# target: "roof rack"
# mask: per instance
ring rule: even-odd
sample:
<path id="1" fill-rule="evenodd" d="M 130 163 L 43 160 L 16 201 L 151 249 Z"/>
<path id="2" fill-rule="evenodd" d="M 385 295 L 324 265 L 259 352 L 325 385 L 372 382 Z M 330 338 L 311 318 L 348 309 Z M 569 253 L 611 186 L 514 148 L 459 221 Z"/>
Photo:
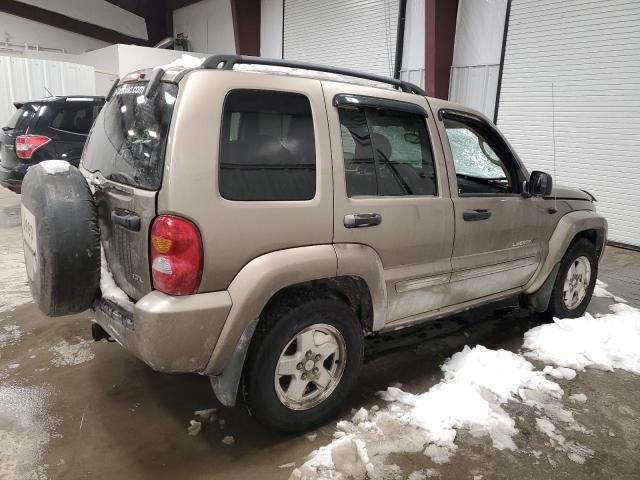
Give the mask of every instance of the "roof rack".
<path id="1" fill-rule="evenodd" d="M 425 92 L 419 87 L 411 83 L 396 79 L 378 75 L 347 69 L 337 68 L 310 63 L 250 56 L 236 55 L 215 55 L 207 58 L 203 63 L 201 68 L 206 69 L 211 69 L 232 70 L 235 65 L 240 64 L 248 64 L 274 66 L 291 68 L 295 68 L 336 74 L 354 77 L 392 85 L 400 89 L 405 92 L 424 96 Z"/>

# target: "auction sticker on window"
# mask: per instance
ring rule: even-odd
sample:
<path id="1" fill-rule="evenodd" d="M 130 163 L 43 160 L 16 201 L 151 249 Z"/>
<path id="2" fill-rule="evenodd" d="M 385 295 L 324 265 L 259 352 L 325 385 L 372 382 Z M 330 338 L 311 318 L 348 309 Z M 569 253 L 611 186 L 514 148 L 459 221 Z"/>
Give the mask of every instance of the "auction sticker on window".
<path id="1" fill-rule="evenodd" d="M 37 241 L 37 229 L 35 217 L 23 204 L 21 207 L 22 227 L 26 269 L 29 280 L 33 281 L 38 268 Z"/>

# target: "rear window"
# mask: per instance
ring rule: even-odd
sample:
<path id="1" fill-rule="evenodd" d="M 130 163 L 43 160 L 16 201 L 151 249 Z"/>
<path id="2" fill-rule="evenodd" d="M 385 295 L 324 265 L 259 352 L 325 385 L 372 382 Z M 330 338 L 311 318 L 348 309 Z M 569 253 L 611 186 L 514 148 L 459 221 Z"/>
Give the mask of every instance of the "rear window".
<path id="1" fill-rule="evenodd" d="M 92 103 L 66 103 L 58 106 L 53 116 L 50 127 L 55 129 L 78 134 L 87 135 L 100 108 Z"/>
<path id="2" fill-rule="evenodd" d="M 7 123 L 3 130 L 8 131 L 24 131 L 28 126 L 31 120 L 34 117 L 36 108 L 32 105 L 25 105 L 14 112 L 12 116 Z"/>
<path id="3" fill-rule="evenodd" d="M 152 99 L 144 98 L 145 82 L 123 84 L 117 87 L 112 97 L 99 114 L 87 145 L 83 160 L 83 166 L 91 172 L 100 171 L 105 178 L 134 187 L 150 190 L 158 190 L 161 185 L 166 143 L 174 104 L 177 96 L 178 88 L 175 84 L 161 83 Z"/>

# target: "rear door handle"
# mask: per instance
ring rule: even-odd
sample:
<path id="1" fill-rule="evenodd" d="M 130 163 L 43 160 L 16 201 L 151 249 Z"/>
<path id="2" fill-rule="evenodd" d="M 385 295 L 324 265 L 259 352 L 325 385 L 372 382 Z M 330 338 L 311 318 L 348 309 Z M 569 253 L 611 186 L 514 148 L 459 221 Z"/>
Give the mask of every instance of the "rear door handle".
<path id="1" fill-rule="evenodd" d="M 479 221 L 489 219 L 491 216 L 491 212 L 486 209 L 468 209 L 463 211 L 463 219 L 466 221 Z"/>
<path id="2" fill-rule="evenodd" d="M 382 216 L 377 213 L 364 213 L 362 214 L 351 214 L 345 215 L 344 220 L 344 226 L 347 228 L 358 228 L 374 226 L 381 224 Z"/>
<path id="3" fill-rule="evenodd" d="M 136 214 L 123 210 L 113 210 L 111 213 L 111 218 L 112 222 L 132 231 L 139 231 L 141 223 L 140 217 Z"/>

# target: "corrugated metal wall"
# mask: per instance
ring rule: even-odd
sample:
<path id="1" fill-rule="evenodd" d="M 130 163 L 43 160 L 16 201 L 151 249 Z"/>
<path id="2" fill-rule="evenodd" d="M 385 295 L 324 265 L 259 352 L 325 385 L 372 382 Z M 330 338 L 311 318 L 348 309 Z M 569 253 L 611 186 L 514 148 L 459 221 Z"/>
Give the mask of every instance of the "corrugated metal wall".
<path id="1" fill-rule="evenodd" d="M 4 125 L 14 111 L 13 102 L 18 101 L 40 99 L 52 95 L 96 95 L 94 68 L 89 66 L 65 62 L 25 58 L 10 56 L 0 56 L 0 125 Z"/>
<path id="2" fill-rule="evenodd" d="M 605 2 L 598 0 L 512 0 L 499 105 L 498 125 L 530 169 L 539 169 L 554 173 L 554 121 L 555 117 L 555 182 L 586 189 L 598 198 L 598 210 L 609 220 L 610 240 L 640 247 L 640 1 L 612 0 Z"/>
<path id="3" fill-rule="evenodd" d="M 394 72 L 395 54 L 399 4 L 399 0 L 285 0 L 284 15 L 284 58 L 359 70 L 392 77 Z"/>

